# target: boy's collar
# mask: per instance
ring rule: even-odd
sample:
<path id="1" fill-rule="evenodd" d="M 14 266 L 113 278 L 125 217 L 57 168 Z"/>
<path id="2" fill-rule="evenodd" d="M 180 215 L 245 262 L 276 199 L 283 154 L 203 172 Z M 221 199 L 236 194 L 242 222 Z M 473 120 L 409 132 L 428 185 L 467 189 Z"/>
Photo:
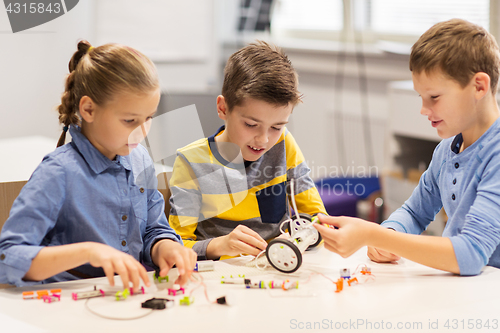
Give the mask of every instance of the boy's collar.
<path id="1" fill-rule="evenodd" d="M 488 140 L 490 139 L 488 135 L 491 131 L 497 131 L 500 126 L 500 117 L 495 120 L 495 121 L 477 140 L 468 147 L 466 148 L 467 150 L 471 147 L 475 146 L 484 140 Z M 460 148 L 463 142 L 463 137 L 461 133 L 458 133 L 453 140 L 450 148 L 455 154 L 459 154 L 460 152 Z M 484 145 L 484 141 L 482 144 Z"/>
<path id="2" fill-rule="evenodd" d="M 223 158 L 218 149 L 217 144 L 215 140 L 215 137 L 222 133 L 225 129 L 225 125 L 222 125 L 213 135 L 207 138 L 208 139 L 209 147 L 212 153 L 217 160 L 218 162 L 227 167 L 234 169 L 244 169 L 246 165 L 246 163 L 235 163 L 228 161 L 227 160 Z"/>
<path id="3" fill-rule="evenodd" d="M 222 125 L 212 136 L 208 137 L 209 142 L 215 142 L 215 137 L 222 133 L 225 129 L 225 125 Z"/>
<path id="4" fill-rule="evenodd" d="M 460 148 L 463 142 L 463 138 L 461 133 L 457 134 L 459 135 L 456 135 L 452 142 L 451 146 L 451 150 L 456 154 L 459 154 L 460 150 Z"/>

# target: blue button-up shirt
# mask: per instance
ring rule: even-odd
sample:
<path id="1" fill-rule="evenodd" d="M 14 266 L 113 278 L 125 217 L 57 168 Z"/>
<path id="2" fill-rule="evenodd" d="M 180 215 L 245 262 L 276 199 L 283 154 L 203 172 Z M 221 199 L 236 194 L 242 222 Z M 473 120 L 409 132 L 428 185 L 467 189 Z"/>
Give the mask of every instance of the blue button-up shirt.
<path id="1" fill-rule="evenodd" d="M 22 280 L 31 265 L 32 260 L 43 247 L 90 241 L 105 244 L 131 255 L 145 265 L 155 267 L 151 258 L 151 247 L 158 239 L 171 239 L 182 243 L 181 239 L 169 225 L 164 212 L 164 199 L 157 189 L 157 182 L 152 162 L 145 148 L 140 145 L 127 156 L 118 156 L 113 162 L 99 152 L 76 127 L 71 126 L 70 130 L 72 142 L 61 147 L 44 157 L 42 163 L 38 166 L 14 203 L 9 216 L 0 235 L 0 283 L 23 285 L 32 283 Z M 103 276 L 103 270 L 88 264 L 75 268 L 79 275 Z M 63 272 L 42 282 L 52 282 L 76 279 L 74 275 L 67 272 Z"/>
<path id="2" fill-rule="evenodd" d="M 500 131 L 500 117 L 478 140 L 461 152 L 459 151 L 462 140 L 461 133 L 453 138 L 445 139 L 436 147 L 429 167 L 420 179 L 419 183 L 411 196 L 402 207 L 393 213 L 382 225 L 399 231 L 414 234 L 420 234 L 430 223 L 443 206 L 448 218 L 442 237 L 450 237 L 460 270 L 460 275 L 474 275 L 480 273 L 485 264 L 500 268 Z"/>

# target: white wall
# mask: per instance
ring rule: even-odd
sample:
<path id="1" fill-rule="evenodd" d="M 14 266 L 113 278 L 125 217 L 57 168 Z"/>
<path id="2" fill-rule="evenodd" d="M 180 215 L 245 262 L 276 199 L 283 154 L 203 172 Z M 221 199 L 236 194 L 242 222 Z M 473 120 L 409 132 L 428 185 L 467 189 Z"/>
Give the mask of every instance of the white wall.
<path id="1" fill-rule="evenodd" d="M 390 81 L 411 79 L 407 57 L 385 53 L 365 53 L 368 95 L 363 97 L 360 87 L 358 65 L 354 54 L 348 54 L 341 74 L 337 65 L 339 55 L 338 51 L 322 52 L 305 52 L 289 49 L 287 53 L 299 74 L 299 89 L 304 95 L 304 102 L 295 108 L 289 127 L 298 142 L 311 169 L 313 178 L 344 176 L 378 176 L 385 166 L 384 154 L 389 106 L 387 87 Z M 368 113 L 371 136 L 363 126 L 362 119 L 363 111 Z M 340 91 L 335 83 L 340 74 L 344 77 Z M 363 98 L 367 98 L 368 110 L 364 109 Z M 419 109 L 406 111 L 418 113 Z M 367 149 L 372 151 L 369 157 Z"/>
<path id="2" fill-rule="evenodd" d="M 387 87 L 390 81 L 412 79 L 408 66 L 409 56 L 384 51 L 377 45 L 369 45 L 360 50 L 351 43 L 344 44 L 324 41 L 286 39 L 282 37 L 273 38 L 265 33 L 251 35 L 247 33 L 241 34 L 236 31 L 236 16 L 239 10 L 235 0 L 216 0 L 221 10 L 217 10 L 218 36 L 223 46 L 223 58 L 227 58 L 230 54 L 254 39 L 264 39 L 282 48 L 289 57 L 299 75 L 299 89 L 304 95 L 304 102 L 296 107 L 287 126 L 291 131 L 300 146 L 309 165 L 314 179 L 330 176 L 376 176 L 385 166 L 384 154 L 389 106 Z M 361 94 L 359 75 L 366 75 L 368 92 L 366 97 Z M 371 136 L 367 133 L 362 122 L 364 111 L 369 114 Z M 360 51 L 363 55 L 366 67 L 364 73 L 360 68 L 357 57 Z M 336 85 L 336 79 L 343 77 L 340 89 Z M 363 104 L 363 98 L 367 98 L 368 106 L 367 111 Z M 345 53 L 344 63 L 339 62 L 339 57 Z M 385 43 L 385 48 L 394 45 Z M 407 110 L 411 112 L 420 110 Z"/>
<path id="3" fill-rule="evenodd" d="M 57 138 L 60 132 L 55 109 L 59 102 L 70 57 L 75 50 L 78 38 L 86 38 L 92 43 L 125 42 L 117 32 L 130 30 L 130 20 L 119 14 L 111 26 L 105 24 L 109 18 L 101 7 L 106 4 L 133 4 L 135 1 L 105 0 L 81 0 L 75 8 L 60 18 L 25 32 L 11 34 L 5 11 L 0 10 L 0 112 L 3 117 L 0 123 L 0 139 L 31 135 L 41 135 Z M 368 167 L 366 147 L 362 146 L 362 129 L 344 128 L 344 142 L 339 143 L 338 130 L 338 111 L 346 119 L 361 118 L 361 97 L 358 79 L 359 73 L 355 55 L 352 51 L 348 52 L 345 66 L 338 67 L 339 47 L 316 47 L 316 51 L 304 51 L 304 45 L 285 40 L 274 42 L 284 48 L 300 75 L 300 89 L 305 95 L 304 103 L 296 107 L 289 126 L 313 169 L 314 178 L 326 176 L 333 172 L 349 172 L 348 167 Z M 160 42 L 166 51 L 173 50 L 169 57 L 142 49 L 156 60 L 163 88 L 167 93 L 217 94 L 220 89 L 223 61 L 246 39 L 236 35 L 236 14 L 239 2 L 234 0 L 188 0 L 181 5 L 175 0 L 144 0 L 150 3 L 161 4 L 162 10 L 152 16 L 157 21 L 161 21 L 164 13 L 166 18 L 176 17 L 177 23 L 173 26 L 160 26 L 166 29 L 161 37 L 152 31 L 159 25 L 140 21 L 141 32 L 138 36 L 145 39 L 143 44 L 136 35 L 136 43 L 145 48 Z M 374 126 L 370 144 L 374 152 L 375 164 L 380 170 L 383 166 L 384 132 L 388 111 L 387 83 L 392 80 L 410 79 L 406 56 L 399 56 L 370 49 L 365 52 L 367 68 L 369 113 Z M 206 40 L 200 48 L 200 56 L 196 57 L 196 48 L 181 44 L 195 40 L 201 32 Z M 345 77 L 340 93 L 336 93 L 335 81 L 341 73 L 341 68 Z M 192 56 L 173 56 L 177 50 L 185 46 Z M 343 162 L 338 155 L 341 146 L 347 153 Z M 341 98 L 340 109 L 336 110 L 337 98 Z M 146 15 L 138 12 L 137 17 Z M 198 10 L 190 11 L 195 6 Z"/>
<path id="4" fill-rule="evenodd" d="M 339 57 L 343 51 L 339 51 L 338 45 L 317 42 L 313 50 L 307 50 L 297 41 L 275 39 L 270 41 L 284 49 L 299 75 L 299 91 L 304 94 L 303 103 L 296 107 L 287 126 L 293 134 L 304 154 L 305 158 L 312 170 L 312 178 L 317 179 L 325 177 L 348 176 L 378 176 L 385 167 L 384 154 L 389 111 L 388 83 L 395 80 L 408 80 L 412 78 L 408 66 L 409 56 L 392 54 L 372 48 L 363 52 L 366 71 L 360 71 L 355 52 L 347 51 L 344 63 L 339 63 Z M 367 83 L 367 94 L 363 96 L 359 79 L 361 75 L 366 75 Z M 226 57 L 236 49 L 228 42 L 225 48 Z M 364 128 L 363 118 L 366 112 L 369 123 L 369 132 Z M 335 82 L 342 76 L 340 88 Z M 418 113 L 420 109 L 410 110 L 405 111 Z M 365 109 L 365 99 L 368 107 Z"/>
<path id="5" fill-rule="evenodd" d="M 61 134 L 55 109 L 60 101 L 60 96 L 63 91 L 65 76 L 68 72 L 68 63 L 72 54 L 76 49 L 77 40 L 91 34 L 91 2 L 83 0 L 75 8 L 59 18 L 40 26 L 25 31 L 13 34 L 8 20 L 6 11 L 0 7 L 0 113 L 2 120 L 0 124 L 0 138 L 36 135 L 41 135 L 56 138 Z"/>
<path id="6" fill-rule="evenodd" d="M 185 0 L 181 1 L 167 0 L 144 0 L 139 2 L 135 0 L 95 0 L 95 8 L 96 43 L 103 44 L 111 41 L 135 47 L 151 58 L 157 64 L 163 90 L 167 92 L 181 92 L 204 93 L 213 91 L 218 83 L 218 46 L 216 42 L 214 7 L 214 0 Z"/>
<path id="7" fill-rule="evenodd" d="M 0 139 L 23 136 L 40 135 L 56 138 L 60 135 L 56 108 L 59 103 L 68 69 L 68 62 L 75 51 L 78 39 L 86 39 L 95 45 L 110 42 L 122 42 L 130 36 L 131 17 L 136 17 L 140 24 L 141 30 L 135 45 L 129 44 L 151 56 L 157 65 L 164 92 L 180 92 L 204 93 L 217 91 L 220 68 L 214 21 L 214 0 L 186 0 L 181 3 L 173 0 L 146 0 L 142 1 L 102 0 L 80 0 L 76 7 L 64 15 L 52 21 L 26 31 L 12 34 L 6 11 L 0 8 L 0 112 L 2 119 L 0 123 Z M 149 11 L 151 25 L 147 23 L 148 14 L 140 11 L 131 11 L 130 17 L 120 16 L 114 18 L 112 29 L 106 24 L 110 11 L 104 11 L 105 4 L 112 6 L 138 5 L 147 3 L 158 5 L 158 11 Z M 154 44 L 163 45 L 165 50 L 173 52 L 166 56 L 156 53 L 147 47 Z M 186 56 L 181 52 L 177 57 L 173 56 L 181 48 L 195 55 L 199 49 L 200 56 Z M 159 36 L 156 30 L 159 22 L 164 22 L 165 32 Z M 195 42 L 198 34 L 203 34 L 203 45 Z"/>

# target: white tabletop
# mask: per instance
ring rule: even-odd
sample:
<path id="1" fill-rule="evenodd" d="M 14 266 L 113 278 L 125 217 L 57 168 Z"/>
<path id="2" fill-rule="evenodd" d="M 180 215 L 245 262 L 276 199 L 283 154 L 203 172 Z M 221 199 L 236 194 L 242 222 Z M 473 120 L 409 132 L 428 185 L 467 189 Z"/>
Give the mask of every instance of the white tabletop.
<path id="1" fill-rule="evenodd" d="M 42 136 L 28 136 L 24 137 L 20 137 L 4 139 L 0 139 L 0 155 L 2 159 L 0 166 L 0 182 L 24 181 L 29 179 L 36 168 L 42 161 L 43 157 L 56 149 L 57 140 Z M 171 172 L 173 167 L 160 164 L 155 162 L 156 175 L 162 172 Z"/>
<path id="2" fill-rule="evenodd" d="M 28 136 L 26 137 L 21 137 L 5 139 L 0 140 L 0 155 L 2 159 L 2 162 L 0 166 L 0 182 L 23 181 L 28 180 L 35 169 L 41 162 L 44 156 L 56 149 L 57 140 L 42 136 Z"/>
<path id="3" fill-rule="evenodd" d="M 241 266 L 247 258 L 238 258 L 227 261 L 215 262 L 215 271 L 202 273 L 210 302 L 223 295 L 236 301 L 233 306 L 210 304 L 205 297 L 201 286 L 193 291 L 195 302 L 189 306 L 181 306 L 177 303 L 173 308 L 155 311 L 143 318 L 132 320 L 112 320 L 99 317 L 91 313 L 85 306 L 85 301 L 72 301 L 70 292 L 90 290 L 96 285 L 106 288 L 107 282 L 102 278 L 85 280 L 27 288 L 16 288 L 0 290 L 0 326 L 2 332 L 141 332 L 293 332 L 301 331 L 314 332 L 326 331 L 377 332 L 487 332 L 500 330 L 500 287 L 500 270 L 487 266 L 480 275 L 473 277 L 462 277 L 425 267 L 404 259 L 395 264 L 378 264 L 370 262 L 364 248 L 346 260 L 321 247 L 306 253 L 302 267 L 294 274 L 282 274 L 269 267 L 264 271 Z M 158 291 L 155 286 L 148 288 L 145 295 L 133 296 L 119 303 L 111 297 L 91 299 L 88 304 L 91 309 L 104 315 L 113 316 L 132 317 L 144 314 L 149 310 L 141 309 L 140 302 L 153 297 L 166 297 L 166 291 Z M 281 281 L 288 279 L 300 281 L 298 289 L 286 291 L 280 290 L 246 289 L 240 285 L 220 284 L 221 276 L 244 274 L 252 280 Z M 350 268 L 352 274 L 359 264 L 366 264 L 371 268 L 376 280 L 351 286 L 344 285 L 344 291 L 335 293 L 336 287 L 324 277 L 311 272 L 319 272 L 337 281 L 340 268 Z M 61 302 L 47 304 L 39 300 L 22 300 L 21 291 L 51 288 L 63 288 Z M 186 287 L 187 293 L 198 284 L 191 283 Z"/>

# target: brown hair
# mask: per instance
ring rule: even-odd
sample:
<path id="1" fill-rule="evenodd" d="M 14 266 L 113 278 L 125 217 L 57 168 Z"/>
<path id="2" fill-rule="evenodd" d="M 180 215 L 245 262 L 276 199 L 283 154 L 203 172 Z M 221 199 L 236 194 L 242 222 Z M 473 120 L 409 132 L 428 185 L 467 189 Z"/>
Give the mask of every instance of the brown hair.
<path id="1" fill-rule="evenodd" d="M 78 43 L 77 50 L 73 55 L 69 63 L 69 74 L 66 79 L 65 90 L 61 99 L 61 103 L 58 107 L 59 117 L 59 122 L 65 126 L 58 143 L 58 147 L 64 144 L 68 127 L 72 124 L 80 125 L 80 118 L 78 112 L 80 99 L 84 96 L 88 96 L 98 105 L 105 105 L 117 93 L 126 91 L 139 94 L 149 92 L 159 87 L 158 75 L 154 64 L 145 55 L 134 49 L 120 44 L 107 44 L 93 48 L 89 42 L 83 40 Z"/>
<path id="2" fill-rule="evenodd" d="M 500 63 L 499 50 L 495 38 L 482 27 L 461 19 L 452 19 L 444 22 L 437 23 L 424 33 L 412 47 L 409 66 L 411 70 L 418 74 L 423 71 L 428 74 L 437 69 L 442 71 L 446 76 L 456 81 L 464 88 L 476 73 L 483 72 L 489 75 L 491 81 L 490 86 L 493 94 L 495 95 L 499 78 L 499 67 Z"/>
<path id="3" fill-rule="evenodd" d="M 248 45 L 230 56 L 225 67 L 222 92 L 230 112 L 234 107 L 242 104 L 244 99 L 248 97 L 264 101 L 274 105 L 287 105 L 290 103 L 295 105 L 301 101 L 302 96 L 298 91 L 298 76 L 287 56 L 277 47 L 262 41 L 258 41 Z"/>

